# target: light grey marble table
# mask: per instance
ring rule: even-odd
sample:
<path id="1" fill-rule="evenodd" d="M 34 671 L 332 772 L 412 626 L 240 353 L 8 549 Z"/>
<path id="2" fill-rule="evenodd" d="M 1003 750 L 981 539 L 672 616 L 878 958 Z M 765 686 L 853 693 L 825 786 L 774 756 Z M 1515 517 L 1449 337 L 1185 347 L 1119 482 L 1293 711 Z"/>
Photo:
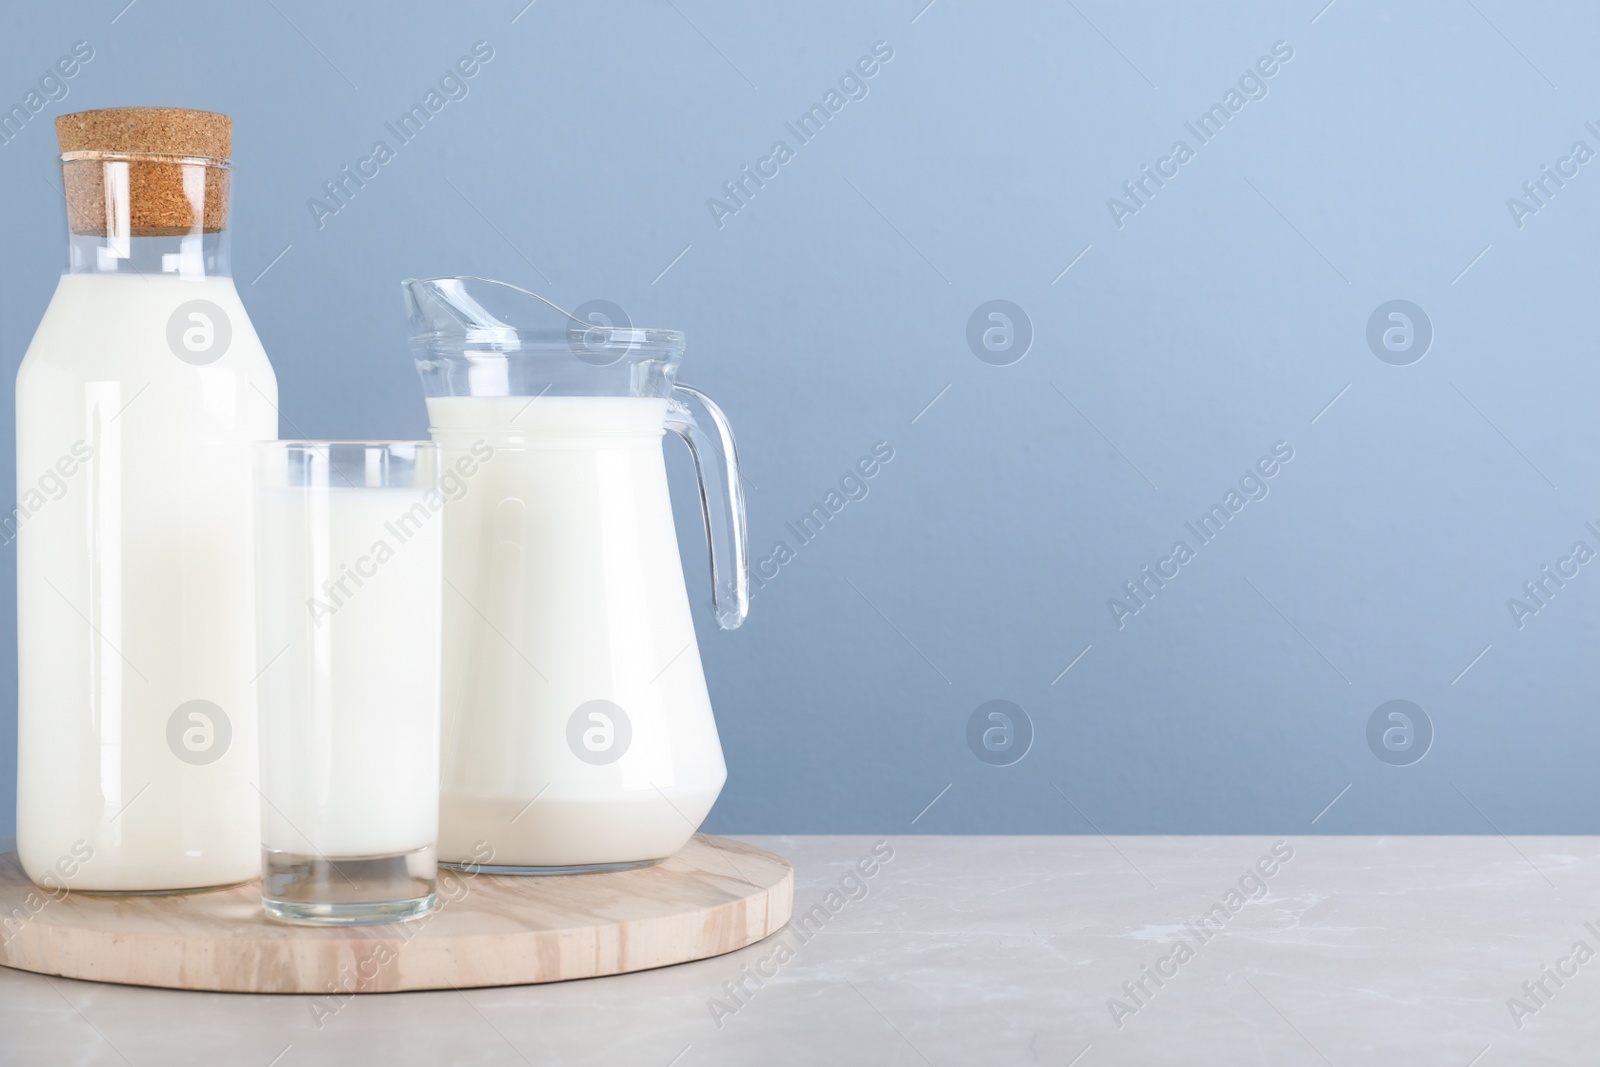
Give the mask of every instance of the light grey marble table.
<path id="1" fill-rule="evenodd" d="M 642 1067 L 785 1064 L 1315 1065 L 1370 1063 L 1487 1067 L 1595 1062 L 1600 1055 L 1600 865 L 1600 838 L 910 837 L 887 838 L 894 855 L 867 880 L 851 874 L 879 837 L 749 837 L 796 863 L 796 923 L 767 941 L 728 956 L 644 973 L 542 986 L 333 998 L 188 993 L 84 983 L 0 969 L 0 1065 L 361 1065 L 633 1064 Z"/>

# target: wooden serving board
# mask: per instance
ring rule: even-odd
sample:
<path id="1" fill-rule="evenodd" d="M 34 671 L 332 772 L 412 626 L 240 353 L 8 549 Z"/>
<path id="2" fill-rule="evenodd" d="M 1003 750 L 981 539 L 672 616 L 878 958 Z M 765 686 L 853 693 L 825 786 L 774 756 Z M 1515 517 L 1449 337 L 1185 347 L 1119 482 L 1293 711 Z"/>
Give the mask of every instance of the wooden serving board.
<path id="1" fill-rule="evenodd" d="M 331 928 L 292 926 L 267 920 L 261 912 L 259 883 L 188 895 L 111 897 L 66 892 L 54 899 L 27 879 L 14 853 L 0 854 L 0 964 L 34 972 L 98 981 L 196 990 L 323 995 L 540 983 L 623 973 L 715 956 L 758 942 L 789 922 L 792 907 L 793 869 L 783 857 L 740 842 L 697 834 L 677 855 L 655 866 L 617 872 L 521 878 L 440 870 L 440 909 L 416 921 L 382 926 Z"/>

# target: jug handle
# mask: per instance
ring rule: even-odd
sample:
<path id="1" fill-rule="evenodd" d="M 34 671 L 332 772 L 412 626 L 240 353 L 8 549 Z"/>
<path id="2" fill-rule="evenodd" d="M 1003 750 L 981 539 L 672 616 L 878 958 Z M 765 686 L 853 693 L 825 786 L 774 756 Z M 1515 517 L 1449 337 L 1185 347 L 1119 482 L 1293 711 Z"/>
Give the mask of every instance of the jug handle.
<path id="1" fill-rule="evenodd" d="M 715 617 L 723 630 L 737 629 L 748 614 L 749 582 L 746 514 L 736 447 L 731 428 L 723 412 L 709 397 L 691 387 L 676 384 L 669 399 L 666 426 L 681 436 L 691 452 L 697 476 L 709 553 Z M 714 430 L 715 436 L 707 432 L 706 426 Z"/>

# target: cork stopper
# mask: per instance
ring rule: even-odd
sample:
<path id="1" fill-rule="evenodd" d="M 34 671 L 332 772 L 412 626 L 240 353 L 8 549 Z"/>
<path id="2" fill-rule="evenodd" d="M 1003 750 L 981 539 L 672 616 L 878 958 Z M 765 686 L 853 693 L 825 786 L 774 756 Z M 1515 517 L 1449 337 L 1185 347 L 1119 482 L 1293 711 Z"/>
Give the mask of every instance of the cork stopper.
<path id="1" fill-rule="evenodd" d="M 89 235 L 171 236 L 224 230 L 227 224 L 231 117 L 211 112 L 163 107 L 131 107 L 83 111 L 56 118 L 71 232 Z"/>

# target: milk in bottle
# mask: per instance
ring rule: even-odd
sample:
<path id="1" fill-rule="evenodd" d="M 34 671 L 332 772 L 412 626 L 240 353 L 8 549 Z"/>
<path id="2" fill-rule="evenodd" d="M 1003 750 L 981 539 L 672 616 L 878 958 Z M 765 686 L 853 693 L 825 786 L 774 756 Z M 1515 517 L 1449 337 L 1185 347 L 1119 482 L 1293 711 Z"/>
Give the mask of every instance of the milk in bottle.
<path id="1" fill-rule="evenodd" d="M 259 865 L 250 443 L 276 437 L 276 382 L 230 276 L 226 233 L 231 121 L 224 115 L 167 108 L 124 108 L 62 116 L 58 124 L 69 222 L 70 261 L 18 372 L 16 383 L 19 703 L 18 852 L 29 877 L 81 891 L 177 892 L 254 878 Z"/>

